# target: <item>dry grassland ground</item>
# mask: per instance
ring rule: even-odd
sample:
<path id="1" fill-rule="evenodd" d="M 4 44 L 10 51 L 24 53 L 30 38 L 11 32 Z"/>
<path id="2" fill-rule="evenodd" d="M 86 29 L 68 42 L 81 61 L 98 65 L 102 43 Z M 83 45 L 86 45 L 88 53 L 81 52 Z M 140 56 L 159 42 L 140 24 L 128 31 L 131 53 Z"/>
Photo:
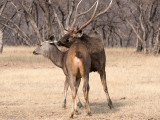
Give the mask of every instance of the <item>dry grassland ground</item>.
<path id="1" fill-rule="evenodd" d="M 4 51 L 3 54 L 0 54 L 0 120 L 64 120 L 68 119 L 71 111 L 71 107 L 72 101 L 70 88 L 68 92 L 67 104 L 67 108 L 65 109 L 62 108 L 62 102 L 64 97 L 63 93 L 64 81 L 65 77 L 62 70 L 53 65 L 49 60 L 41 56 L 33 56 L 32 51 L 36 48 L 32 47 L 4 47 Z M 160 56 L 156 56 L 140 54 L 135 53 L 133 49 L 106 49 L 107 62 L 106 67 L 108 87 L 109 91 L 114 107 L 111 111 L 107 105 L 106 98 L 103 90 L 99 76 L 97 73 L 90 73 L 90 104 L 92 115 L 91 117 L 86 116 L 86 108 L 79 109 L 80 115 L 75 115 L 74 118 L 76 120 L 90 119 L 91 120 L 160 120 Z M 82 85 L 81 85 L 78 92 L 82 102 L 84 103 L 84 100 L 82 92 Z"/>

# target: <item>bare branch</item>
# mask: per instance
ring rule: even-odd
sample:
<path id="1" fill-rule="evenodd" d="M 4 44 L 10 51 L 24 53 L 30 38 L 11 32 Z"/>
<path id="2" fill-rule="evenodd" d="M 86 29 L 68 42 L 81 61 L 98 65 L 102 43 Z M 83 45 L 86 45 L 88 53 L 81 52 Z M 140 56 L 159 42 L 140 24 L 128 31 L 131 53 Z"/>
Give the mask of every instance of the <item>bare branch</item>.
<path id="1" fill-rule="evenodd" d="M 17 7 L 13 2 L 12 0 L 11 3 L 15 8 L 18 14 L 19 19 L 20 18 L 20 14 L 18 8 Z"/>
<path id="2" fill-rule="evenodd" d="M 17 33 L 17 30 L 13 28 L 12 28 L 9 26 L 5 24 L 0 22 L 0 24 L 1 24 L 6 27 L 13 31 L 13 32 Z M 27 45 L 31 45 L 28 41 L 28 40 L 24 38 L 24 37 L 19 34 L 21 36 L 19 36 Z"/>
<path id="3" fill-rule="evenodd" d="M 28 14 L 29 18 L 34 30 L 35 30 L 37 38 L 37 40 L 40 44 L 42 41 L 42 40 L 41 36 L 39 32 L 39 30 L 37 26 L 35 21 L 34 21 L 33 17 L 30 13 L 26 6 L 22 3 L 20 2 L 25 12 Z"/>
<path id="4" fill-rule="evenodd" d="M 145 40 L 146 36 L 146 31 L 144 25 L 143 21 L 144 23 L 143 19 L 142 12 L 142 5 L 140 5 L 140 13 L 139 20 L 141 28 L 143 32 L 143 40 Z"/>
<path id="5" fill-rule="evenodd" d="M 56 18 L 59 25 L 61 32 L 62 37 L 64 34 L 65 29 L 64 28 L 56 12 L 54 8 L 53 9 L 54 15 Z"/>
<path id="6" fill-rule="evenodd" d="M 66 29 L 69 30 L 70 29 L 69 24 L 70 19 L 73 12 L 74 6 L 74 4 L 75 0 L 72 0 L 71 6 L 71 10 L 69 10 L 69 12 L 68 16 L 66 20 Z M 79 4 L 80 4 L 82 0 L 78 3 Z M 78 4 L 78 6 L 79 6 L 79 5 Z"/>
<path id="7" fill-rule="evenodd" d="M 18 31 L 20 31 L 29 41 L 30 39 L 22 29 L 21 31 L 21 29 L 17 24 L 13 23 L 14 22 L 4 16 L 1 15 L 0 18 L 1 16 L 4 20 L 5 19 L 16 27 Z"/>
<path id="8" fill-rule="evenodd" d="M 126 19 L 126 21 L 133 30 L 135 33 L 138 39 L 141 41 L 143 45 L 145 44 L 143 40 L 138 33 L 134 26 Z"/>
<path id="9" fill-rule="evenodd" d="M 1 16 L 8 2 L 8 0 L 6 0 L 1 9 L 0 10 L 0 14 Z"/>

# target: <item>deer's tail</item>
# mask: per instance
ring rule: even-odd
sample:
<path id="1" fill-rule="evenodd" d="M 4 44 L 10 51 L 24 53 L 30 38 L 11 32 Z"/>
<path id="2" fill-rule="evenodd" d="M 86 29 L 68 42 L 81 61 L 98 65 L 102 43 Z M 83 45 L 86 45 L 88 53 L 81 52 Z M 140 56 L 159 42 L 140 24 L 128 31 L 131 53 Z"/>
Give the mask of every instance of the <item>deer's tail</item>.
<path id="1" fill-rule="evenodd" d="M 81 59 L 83 57 L 80 51 L 76 51 L 76 57 Z"/>

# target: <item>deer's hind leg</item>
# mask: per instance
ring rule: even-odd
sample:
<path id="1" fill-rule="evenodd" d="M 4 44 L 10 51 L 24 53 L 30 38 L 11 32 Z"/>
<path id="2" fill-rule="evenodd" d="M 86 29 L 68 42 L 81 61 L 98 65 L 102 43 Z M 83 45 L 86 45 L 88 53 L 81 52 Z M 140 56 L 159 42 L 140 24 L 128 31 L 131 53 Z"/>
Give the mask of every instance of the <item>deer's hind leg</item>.
<path id="1" fill-rule="evenodd" d="M 72 99 L 73 101 L 71 114 L 70 118 L 74 118 L 73 117 L 77 109 L 77 105 L 76 100 L 77 93 L 79 84 L 79 80 L 78 82 L 74 76 L 72 76 L 70 80 L 70 85 L 72 93 Z"/>
<path id="2" fill-rule="evenodd" d="M 109 95 L 107 85 L 106 79 L 106 75 L 105 68 L 103 69 L 104 70 L 98 71 L 100 75 L 102 84 L 103 86 L 104 91 L 106 95 L 108 103 L 108 106 L 111 108 L 109 109 L 113 108 L 112 102 Z"/>
<path id="3" fill-rule="evenodd" d="M 64 83 L 64 99 L 62 107 L 65 108 L 66 108 L 67 97 L 67 93 L 69 85 L 69 83 L 67 82 L 69 82 L 67 78 L 66 79 Z M 77 104 L 77 105 L 79 108 L 83 107 L 83 106 L 78 95 L 78 92 L 76 96 L 78 101 Z M 82 79 L 77 79 L 78 82 L 79 80 L 79 83 L 77 83 L 79 88 L 80 80 Z"/>
<path id="4" fill-rule="evenodd" d="M 67 76 L 64 84 L 64 96 L 65 94 L 63 103 L 62 107 L 65 108 L 66 108 L 66 103 L 67 93 L 69 85 L 69 83 L 67 82 L 69 82 L 67 78 Z"/>
<path id="5" fill-rule="evenodd" d="M 78 92 L 77 95 L 77 101 L 78 99 L 77 106 L 80 108 L 84 107 L 83 106 L 78 95 Z M 81 79 L 76 79 L 78 88 L 79 88 L 80 83 Z"/>
<path id="6" fill-rule="evenodd" d="M 89 103 L 89 74 L 88 76 L 83 78 L 83 83 L 84 81 L 83 86 L 83 92 L 85 100 L 87 112 L 87 113 L 90 117 L 91 113 Z"/>
<path id="7" fill-rule="evenodd" d="M 79 98 L 78 94 L 78 90 L 81 80 L 82 79 L 76 79 L 75 88 L 76 86 L 77 90 L 75 101 L 75 105 L 74 103 L 75 107 L 74 105 L 75 114 L 79 115 L 77 114 L 79 114 L 77 109 L 77 105 L 79 108 L 82 107 L 82 104 Z M 78 98 L 78 102 L 77 104 L 77 100 Z M 80 103 L 81 106 L 79 106 Z"/>

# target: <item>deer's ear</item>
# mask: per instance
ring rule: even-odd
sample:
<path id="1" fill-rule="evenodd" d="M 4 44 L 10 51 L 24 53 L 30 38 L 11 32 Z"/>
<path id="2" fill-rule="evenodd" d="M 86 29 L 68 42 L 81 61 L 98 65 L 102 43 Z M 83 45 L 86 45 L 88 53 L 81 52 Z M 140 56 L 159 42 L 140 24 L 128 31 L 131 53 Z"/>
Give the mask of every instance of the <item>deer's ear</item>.
<path id="1" fill-rule="evenodd" d="M 83 33 L 81 29 L 77 34 L 77 37 L 80 38 L 83 36 Z"/>
<path id="2" fill-rule="evenodd" d="M 54 41 L 50 41 L 49 44 L 51 45 L 55 45 Z"/>
<path id="3" fill-rule="evenodd" d="M 54 35 L 51 35 L 49 38 L 49 40 L 53 41 L 55 39 Z"/>
<path id="4" fill-rule="evenodd" d="M 64 34 L 67 34 L 69 32 L 66 30 L 64 30 Z"/>

